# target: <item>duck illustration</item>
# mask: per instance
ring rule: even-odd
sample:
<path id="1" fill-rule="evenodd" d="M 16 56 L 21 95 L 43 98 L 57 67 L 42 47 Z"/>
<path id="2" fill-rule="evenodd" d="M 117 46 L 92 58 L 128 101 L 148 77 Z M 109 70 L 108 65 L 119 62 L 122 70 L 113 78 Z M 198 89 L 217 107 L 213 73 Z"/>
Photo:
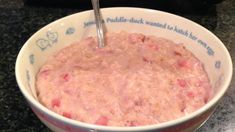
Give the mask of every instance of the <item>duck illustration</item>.
<path id="1" fill-rule="evenodd" d="M 43 51 L 48 47 L 50 47 L 51 46 L 49 41 L 45 39 L 38 39 L 36 42 L 37 46 Z"/>
<path id="2" fill-rule="evenodd" d="M 51 40 L 52 43 L 56 43 L 58 40 L 58 34 L 59 33 L 55 32 L 48 31 L 46 35 L 50 42 Z"/>

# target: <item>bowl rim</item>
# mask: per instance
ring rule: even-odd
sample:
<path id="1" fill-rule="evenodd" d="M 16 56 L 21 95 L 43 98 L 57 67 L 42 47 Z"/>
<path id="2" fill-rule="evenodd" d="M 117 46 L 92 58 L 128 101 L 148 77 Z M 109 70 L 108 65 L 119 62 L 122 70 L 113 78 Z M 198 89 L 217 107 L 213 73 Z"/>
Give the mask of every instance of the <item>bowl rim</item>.
<path id="1" fill-rule="evenodd" d="M 101 126 L 93 124 L 90 124 L 70 119 L 69 119 L 58 114 L 50 110 L 37 101 L 32 95 L 30 95 L 24 87 L 20 74 L 19 64 L 24 53 L 27 47 L 30 43 L 33 38 L 37 36 L 38 32 L 40 32 L 48 28 L 52 25 L 60 23 L 62 21 L 66 20 L 71 19 L 75 16 L 83 14 L 87 14 L 93 10 L 88 10 L 71 14 L 71 15 L 66 16 L 56 20 L 44 26 L 36 32 L 27 40 L 18 53 L 15 65 L 15 76 L 20 90 L 26 99 L 32 105 L 41 111 L 48 115 L 54 119 L 58 120 L 67 124 L 78 127 L 80 126 L 91 129 L 110 131 L 141 131 L 157 129 L 162 129 L 171 126 L 176 125 L 189 120 L 198 116 L 206 112 L 207 111 L 216 104 L 220 100 L 227 90 L 230 84 L 232 77 L 233 69 L 232 60 L 230 55 L 227 49 L 220 39 L 210 31 L 204 27 L 195 22 L 183 17 L 170 13 L 162 11 L 152 9 L 133 7 L 110 7 L 108 8 L 103 8 L 102 7 L 101 12 L 107 12 L 111 10 L 113 11 L 124 10 L 131 11 L 135 10 L 136 12 L 140 12 L 144 13 L 145 12 L 161 14 L 184 21 L 193 25 L 208 34 L 215 39 L 220 47 L 224 51 L 225 55 L 228 60 L 228 75 L 226 78 L 225 82 L 220 91 L 217 95 L 212 98 L 209 102 L 199 109 L 194 112 L 190 114 L 177 119 L 157 124 L 147 125 L 146 126 L 128 127 L 105 126 Z"/>

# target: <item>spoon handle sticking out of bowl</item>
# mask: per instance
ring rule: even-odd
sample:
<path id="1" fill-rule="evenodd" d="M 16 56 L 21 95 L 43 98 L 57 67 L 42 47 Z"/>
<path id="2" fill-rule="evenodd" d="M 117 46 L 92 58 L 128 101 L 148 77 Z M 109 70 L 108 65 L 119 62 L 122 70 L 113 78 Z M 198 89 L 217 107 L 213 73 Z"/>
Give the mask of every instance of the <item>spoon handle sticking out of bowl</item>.
<path id="1" fill-rule="evenodd" d="M 92 2 L 92 4 L 94 12 L 96 27 L 97 32 L 98 46 L 100 48 L 104 47 L 104 35 L 102 23 L 102 20 L 100 12 L 99 0 L 91 0 Z"/>

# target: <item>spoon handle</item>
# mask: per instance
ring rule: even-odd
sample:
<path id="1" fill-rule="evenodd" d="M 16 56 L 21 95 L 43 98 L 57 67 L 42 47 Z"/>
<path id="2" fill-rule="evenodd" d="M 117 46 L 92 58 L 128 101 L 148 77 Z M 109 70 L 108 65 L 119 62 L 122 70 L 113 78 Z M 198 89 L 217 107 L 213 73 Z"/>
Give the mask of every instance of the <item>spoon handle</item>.
<path id="1" fill-rule="evenodd" d="M 98 47 L 100 48 L 104 47 L 104 35 L 102 23 L 102 20 L 100 12 L 99 0 L 91 0 L 92 2 L 93 9 L 94 11 L 95 19 L 97 34 L 98 43 Z"/>

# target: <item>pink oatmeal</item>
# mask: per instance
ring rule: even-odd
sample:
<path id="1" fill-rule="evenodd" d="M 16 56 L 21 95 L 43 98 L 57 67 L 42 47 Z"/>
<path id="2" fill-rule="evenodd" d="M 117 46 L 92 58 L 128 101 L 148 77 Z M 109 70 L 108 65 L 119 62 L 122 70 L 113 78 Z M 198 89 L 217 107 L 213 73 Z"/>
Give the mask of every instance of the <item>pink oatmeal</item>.
<path id="1" fill-rule="evenodd" d="M 112 126 L 137 126 L 155 124 L 172 120 L 179 118 L 195 111 L 207 103 L 212 93 L 210 82 L 201 62 L 189 51 L 181 44 L 176 44 L 172 41 L 162 38 L 135 33 L 119 32 L 121 33 L 108 33 L 106 36 L 106 46 L 101 49 L 96 48 L 97 44 L 96 39 L 92 37 L 87 38 L 79 42 L 74 43 L 58 52 L 43 65 L 38 74 L 36 83 L 38 98 L 41 103 L 48 108 L 53 111 L 68 118 L 92 124 Z"/>

